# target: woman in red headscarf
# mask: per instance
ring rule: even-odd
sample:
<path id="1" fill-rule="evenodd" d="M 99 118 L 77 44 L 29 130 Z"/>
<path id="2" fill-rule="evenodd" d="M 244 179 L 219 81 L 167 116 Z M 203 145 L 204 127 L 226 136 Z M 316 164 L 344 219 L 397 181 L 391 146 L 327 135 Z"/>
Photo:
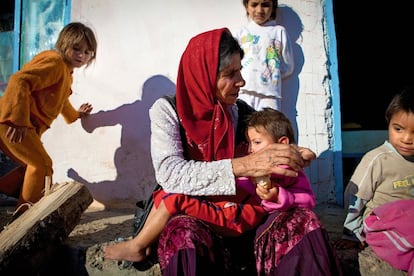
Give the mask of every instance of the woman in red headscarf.
<path id="1" fill-rule="evenodd" d="M 310 149 L 300 149 L 293 145 L 273 144 L 259 152 L 247 155 L 244 118 L 252 111 L 243 107 L 237 99 L 240 87 L 245 84 L 240 72 L 243 52 L 227 28 L 222 28 L 202 33 L 192 38 L 182 56 L 178 72 L 176 96 L 176 108 L 164 97 L 157 100 L 150 109 L 151 129 L 151 152 L 157 181 L 164 190 L 154 194 L 154 202 L 157 209 L 162 204 L 167 204 L 170 211 L 173 204 L 169 203 L 167 197 L 176 194 L 182 194 L 213 202 L 219 197 L 239 199 L 240 191 L 236 184 L 236 177 L 261 176 L 274 173 L 296 177 L 296 172 L 316 157 Z M 297 255 L 299 251 L 291 250 L 309 232 L 321 229 L 321 223 L 312 211 L 305 209 L 299 209 L 282 216 L 281 221 L 285 224 L 274 223 L 279 216 L 275 213 L 266 223 L 270 226 L 265 229 L 260 228 L 255 240 L 255 230 L 234 237 L 195 216 L 175 214 L 169 219 L 158 240 L 158 258 L 163 275 L 253 275 L 257 274 L 270 275 L 279 269 L 278 264 L 282 255 L 268 254 L 263 252 L 277 248 L 285 255 L 292 251 Z M 326 236 L 322 232 L 311 241 L 320 243 L 316 250 L 316 258 L 306 257 L 306 263 L 316 265 L 310 273 L 318 271 L 320 275 L 329 275 L 333 259 Z M 105 248 L 106 258 L 135 260 L 138 249 L 135 238 L 119 245 Z M 275 234 L 286 232 L 295 240 L 286 244 L 284 239 L 279 238 L 279 244 L 272 240 Z M 290 166 L 293 170 L 284 169 L 278 166 L 282 164 Z M 298 222 L 292 220 L 292 214 L 300 218 Z M 323 260 L 317 260 L 319 252 L 323 253 Z M 298 249 L 310 248 L 308 243 Z M 294 266 L 299 264 L 295 261 L 291 261 Z M 289 264 L 290 270 L 295 270 Z M 337 270 L 331 269 L 337 274 Z"/>

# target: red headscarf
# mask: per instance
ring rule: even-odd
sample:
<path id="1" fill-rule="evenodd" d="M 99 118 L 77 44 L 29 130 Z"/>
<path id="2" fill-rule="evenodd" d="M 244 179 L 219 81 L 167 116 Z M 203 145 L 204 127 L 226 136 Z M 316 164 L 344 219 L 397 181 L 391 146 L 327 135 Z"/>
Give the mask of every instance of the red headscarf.
<path id="1" fill-rule="evenodd" d="M 232 121 L 226 107 L 221 104 L 216 98 L 217 84 L 216 86 L 219 63 L 219 50 L 220 38 L 224 32 L 229 32 L 228 28 L 223 28 L 205 32 L 193 37 L 190 41 L 181 58 L 178 73 L 176 89 L 176 99 L 177 111 L 180 122 L 185 129 L 187 140 L 187 145 L 183 145 L 187 150 L 190 159 L 208 161 L 232 158 L 234 154 L 234 134 Z"/>

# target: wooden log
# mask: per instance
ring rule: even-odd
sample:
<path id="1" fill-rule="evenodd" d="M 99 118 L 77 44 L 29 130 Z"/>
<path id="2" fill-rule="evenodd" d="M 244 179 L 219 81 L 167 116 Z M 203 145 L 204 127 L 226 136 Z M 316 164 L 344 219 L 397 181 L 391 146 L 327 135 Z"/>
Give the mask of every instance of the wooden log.
<path id="1" fill-rule="evenodd" d="M 92 203 L 93 199 L 88 189 L 83 185 L 77 182 L 67 182 L 69 183 L 55 184 L 52 191 L 49 195 L 45 196 L 0 232 L 0 275 L 35 275 L 49 262 L 53 261 L 53 256 L 67 238 L 76 225 L 80 222 L 81 215 L 88 207 Z"/>

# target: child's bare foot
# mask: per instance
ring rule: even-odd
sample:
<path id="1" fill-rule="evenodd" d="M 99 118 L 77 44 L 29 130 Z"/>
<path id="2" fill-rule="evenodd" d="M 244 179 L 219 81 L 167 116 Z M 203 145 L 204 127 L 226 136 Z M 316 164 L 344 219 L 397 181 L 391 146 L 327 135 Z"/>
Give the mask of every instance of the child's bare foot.
<path id="1" fill-rule="evenodd" d="M 139 262 L 143 261 L 146 257 L 146 248 L 141 249 L 135 244 L 133 240 L 128 240 L 123 242 L 111 245 L 105 246 L 103 249 L 104 253 L 104 257 L 107 259 L 114 260 L 123 260 L 135 262 Z"/>

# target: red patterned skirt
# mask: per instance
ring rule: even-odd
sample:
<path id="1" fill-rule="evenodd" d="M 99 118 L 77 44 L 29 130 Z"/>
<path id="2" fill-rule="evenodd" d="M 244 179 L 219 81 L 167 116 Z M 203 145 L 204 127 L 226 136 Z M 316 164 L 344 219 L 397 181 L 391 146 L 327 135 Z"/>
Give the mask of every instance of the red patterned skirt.
<path id="1" fill-rule="evenodd" d="M 250 231 L 239 237 L 232 238 L 220 236 L 207 225 L 197 218 L 188 216 L 176 216 L 171 219 L 164 229 L 159 239 L 158 248 L 158 258 L 163 275 L 184 275 L 189 276 L 212 275 L 236 275 L 240 276 L 265 275 L 342 275 L 336 253 L 330 243 L 327 233 L 316 214 L 309 209 L 297 208 L 289 211 L 271 214 L 263 224 L 256 231 Z"/>
<path id="2" fill-rule="evenodd" d="M 254 250 L 256 258 L 256 263 L 257 275 L 342 275 L 340 265 L 335 251 L 329 240 L 327 232 L 323 227 L 321 222 L 317 216 L 312 210 L 303 208 L 296 208 L 283 212 L 271 214 L 265 223 L 258 228 L 254 246 Z"/>

